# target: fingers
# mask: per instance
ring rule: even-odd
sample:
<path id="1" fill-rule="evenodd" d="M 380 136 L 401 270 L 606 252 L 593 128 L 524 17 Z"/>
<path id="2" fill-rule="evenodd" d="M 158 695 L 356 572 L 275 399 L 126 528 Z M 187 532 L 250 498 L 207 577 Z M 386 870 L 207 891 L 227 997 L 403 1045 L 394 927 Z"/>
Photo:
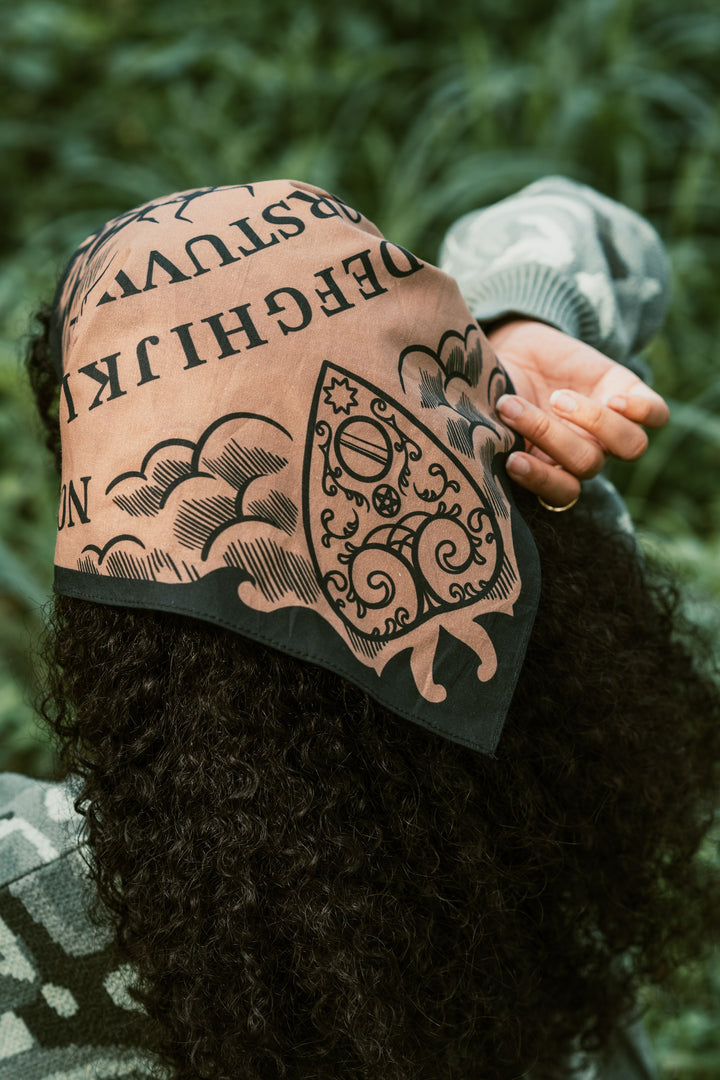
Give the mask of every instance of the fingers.
<path id="1" fill-rule="evenodd" d="M 551 395 L 550 404 L 556 414 L 581 428 L 595 439 L 607 453 L 625 460 L 637 460 L 647 448 L 648 442 L 647 435 L 640 423 L 631 418 L 631 412 L 638 416 L 654 415 L 652 402 L 640 400 L 638 396 L 616 397 L 611 408 L 570 390 L 558 390 Z"/>
<path id="2" fill-rule="evenodd" d="M 510 455 L 505 466 L 511 478 L 523 487 L 537 495 L 550 505 L 556 507 L 564 507 L 573 502 L 580 495 L 580 481 L 565 470 L 527 453 L 515 452 Z"/>
<path id="3" fill-rule="evenodd" d="M 542 409 L 519 395 L 503 395 L 497 402 L 498 413 L 505 423 L 524 437 L 532 450 L 532 454 L 518 452 L 510 456 L 507 463 L 508 473 L 515 481 L 554 506 L 563 506 L 573 501 L 579 493 L 579 480 L 588 479 L 598 474 L 610 455 L 629 461 L 636 460 L 645 452 L 649 441 L 644 427 L 662 427 L 669 419 L 669 409 L 664 400 L 643 383 L 622 394 L 611 394 L 604 403 L 569 389 L 555 390 L 549 397 L 551 412 Z"/>
<path id="4" fill-rule="evenodd" d="M 589 438 L 584 432 L 570 425 L 563 419 L 545 411 L 514 395 L 504 395 L 497 401 L 497 409 L 503 421 L 556 463 L 562 466 L 575 477 L 586 479 L 596 475 L 603 467 L 606 456 L 602 446 L 593 438 Z M 578 422 L 575 418 L 576 413 L 581 415 L 581 409 L 573 411 L 573 425 Z M 618 416 L 619 422 L 626 423 L 623 418 Z M 604 410 L 615 417 L 611 410 Z"/>
<path id="5" fill-rule="evenodd" d="M 645 451 L 649 442 L 643 425 L 661 426 L 667 421 L 669 411 L 664 400 L 652 392 L 615 395 L 604 404 L 570 390 L 558 390 L 550 396 L 551 414 L 516 395 L 502 395 L 497 404 L 498 411 L 504 421 L 550 458 L 581 479 L 586 479 L 598 474 L 609 454 L 625 460 L 637 460 Z"/>
<path id="6" fill-rule="evenodd" d="M 634 388 L 628 394 L 616 394 L 611 396 L 605 401 L 605 405 L 622 414 L 628 419 L 654 429 L 663 427 L 668 421 L 670 416 L 669 407 L 663 398 L 644 384 Z"/>

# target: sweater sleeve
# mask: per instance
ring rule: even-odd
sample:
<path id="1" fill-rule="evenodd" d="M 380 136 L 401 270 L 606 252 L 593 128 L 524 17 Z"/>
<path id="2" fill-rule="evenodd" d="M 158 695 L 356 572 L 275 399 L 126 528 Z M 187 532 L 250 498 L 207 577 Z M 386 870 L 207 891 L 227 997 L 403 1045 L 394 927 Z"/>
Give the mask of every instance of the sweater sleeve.
<path id="1" fill-rule="evenodd" d="M 540 180 L 497 204 L 465 214 L 450 227 L 441 247 L 439 265 L 457 280 L 465 300 L 478 322 L 486 324 L 511 314 L 541 320 L 587 343 L 623 363 L 648 341 L 664 320 L 668 300 L 669 267 L 662 243 L 654 228 L 638 214 L 586 186 L 554 175 Z"/>
<path id="2" fill-rule="evenodd" d="M 57 1077 L 100 1079 L 158 1076 L 150 1057 L 141 1049 L 145 1035 L 145 1018 L 129 992 L 135 976 L 116 950 L 112 928 L 91 916 L 95 894 L 88 871 L 82 830 L 83 818 L 73 809 L 74 783 L 48 783 L 12 773 L 0 773 L 0 1022 L 0 1080 L 50 1080 Z"/>

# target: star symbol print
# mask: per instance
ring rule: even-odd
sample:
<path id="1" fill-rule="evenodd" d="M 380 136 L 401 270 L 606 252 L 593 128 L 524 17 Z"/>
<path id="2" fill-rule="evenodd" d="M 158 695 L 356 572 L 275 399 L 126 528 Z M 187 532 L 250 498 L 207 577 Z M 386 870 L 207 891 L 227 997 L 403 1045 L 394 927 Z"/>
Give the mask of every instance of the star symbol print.
<path id="1" fill-rule="evenodd" d="M 333 377 L 329 385 L 322 386 L 325 396 L 325 402 L 333 407 L 333 414 L 344 413 L 348 416 L 352 407 L 356 406 L 357 389 L 350 386 L 347 378 L 338 379 Z"/>

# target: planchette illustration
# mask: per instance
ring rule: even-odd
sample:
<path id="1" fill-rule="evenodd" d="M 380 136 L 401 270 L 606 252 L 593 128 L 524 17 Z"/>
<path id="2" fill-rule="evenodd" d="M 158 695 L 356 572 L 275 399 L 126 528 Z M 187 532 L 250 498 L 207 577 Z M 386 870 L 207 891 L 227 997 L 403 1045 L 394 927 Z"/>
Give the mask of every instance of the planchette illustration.
<path id="1" fill-rule="evenodd" d="M 396 401 L 362 378 L 330 363 L 324 363 L 316 388 L 308 431 L 304 466 L 303 511 L 308 547 L 322 593 L 334 616 L 340 621 L 352 650 L 380 673 L 388 660 L 402 650 L 411 649 L 410 664 L 418 690 L 428 701 L 443 701 L 447 691 L 433 679 L 433 665 L 440 626 L 472 648 L 479 660 L 478 677 L 484 682 L 496 672 L 496 652 L 486 632 L 474 620 L 484 608 L 483 600 L 507 596 L 516 575 L 505 555 L 503 537 L 492 505 L 470 474 L 434 435 Z"/>

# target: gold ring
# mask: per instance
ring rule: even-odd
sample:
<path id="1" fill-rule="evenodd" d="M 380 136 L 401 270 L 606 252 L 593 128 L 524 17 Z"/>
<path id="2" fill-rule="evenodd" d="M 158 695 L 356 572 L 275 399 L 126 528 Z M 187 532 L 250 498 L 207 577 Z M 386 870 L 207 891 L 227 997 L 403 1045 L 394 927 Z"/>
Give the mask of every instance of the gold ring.
<path id="1" fill-rule="evenodd" d="M 553 506 L 547 503 L 537 494 L 536 497 L 541 505 L 546 509 L 552 512 L 563 512 L 573 507 L 579 501 L 580 494 L 578 494 L 571 502 L 564 506 Z"/>

